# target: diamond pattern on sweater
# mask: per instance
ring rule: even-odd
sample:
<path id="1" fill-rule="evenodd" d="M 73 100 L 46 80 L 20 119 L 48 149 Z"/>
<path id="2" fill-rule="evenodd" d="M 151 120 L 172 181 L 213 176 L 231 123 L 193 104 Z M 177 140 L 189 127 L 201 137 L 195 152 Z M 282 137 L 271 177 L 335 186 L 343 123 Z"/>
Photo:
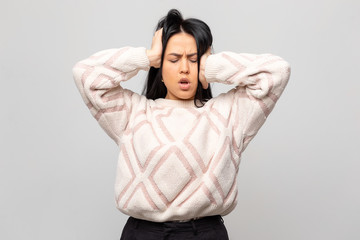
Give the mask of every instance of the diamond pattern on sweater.
<path id="1" fill-rule="evenodd" d="M 192 154 L 194 158 L 198 163 L 203 173 L 205 173 L 207 170 L 211 160 L 214 154 L 214 149 L 219 147 L 216 141 L 205 141 L 208 139 L 219 139 L 219 132 L 216 126 L 210 120 L 207 115 L 201 115 L 200 119 L 198 119 L 196 123 L 191 130 L 189 128 L 188 134 L 184 140 L 185 145 L 187 145 L 188 149 Z M 199 142 L 199 139 L 203 139 L 203 141 Z M 198 150 L 201 149 L 201 151 Z"/>
<path id="2" fill-rule="evenodd" d="M 197 117 L 193 112 L 185 108 L 180 108 L 175 110 L 174 108 L 169 108 L 166 113 L 157 115 L 156 119 L 163 133 L 169 141 L 174 142 L 174 141 L 183 139 L 187 135 L 189 131 L 189 127 L 196 123 Z"/>
<path id="3" fill-rule="evenodd" d="M 166 206 L 169 206 L 175 197 L 179 195 L 194 181 L 196 177 L 194 171 L 188 162 L 179 148 L 174 146 L 168 150 L 153 169 L 154 169 L 149 177 L 149 181 L 150 180 L 154 188 Z"/>
<path id="4" fill-rule="evenodd" d="M 124 209 L 128 208 L 133 209 L 137 209 L 137 206 L 144 206 L 145 209 L 152 209 L 157 210 L 158 208 L 152 200 L 144 184 L 143 183 L 139 183 L 127 201 L 124 206 Z M 142 210 L 138 209 L 140 210 L 138 211 L 144 211 Z"/>
<path id="5" fill-rule="evenodd" d="M 78 88 L 91 113 L 107 133 L 120 147 L 115 187 L 117 208 L 126 214 L 153 221 L 164 221 L 219 214 L 225 215 L 235 207 L 237 198 L 236 179 L 241 153 L 265 121 L 285 87 L 290 75 L 289 65 L 279 57 L 268 54 L 259 55 L 249 54 L 239 54 L 228 52 L 210 55 L 207 60 L 205 75 L 208 82 L 218 82 L 238 85 L 235 89 L 211 99 L 201 108 L 189 107 L 181 101 L 160 103 L 139 95 L 120 86 L 120 81 L 125 81 L 136 75 L 139 70 L 149 70 L 149 63 L 145 48 L 130 48 L 104 50 L 78 63 L 74 68 L 74 76 Z"/>
<path id="6" fill-rule="evenodd" d="M 160 144 L 151 126 L 148 122 L 144 121 L 143 121 L 137 125 L 136 126 L 133 131 L 133 137 L 131 140 L 132 145 L 132 149 L 134 152 L 136 157 L 136 161 L 138 164 L 142 172 L 144 172 L 148 165 L 150 160 L 155 153 L 157 152 L 160 147 Z M 147 133 L 151 132 L 154 134 L 149 134 Z"/>

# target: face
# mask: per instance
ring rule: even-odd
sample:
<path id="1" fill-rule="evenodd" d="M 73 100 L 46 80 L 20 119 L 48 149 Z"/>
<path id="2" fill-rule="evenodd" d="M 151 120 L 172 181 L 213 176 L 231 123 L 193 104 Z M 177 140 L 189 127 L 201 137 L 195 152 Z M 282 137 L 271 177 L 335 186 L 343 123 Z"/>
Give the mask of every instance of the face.
<path id="1" fill-rule="evenodd" d="M 168 41 L 164 55 L 162 70 L 162 75 L 164 83 L 167 89 L 167 94 L 165 98 L 168 99 L 181 100 L 194 99 L 198 83 L 198 77 L 197 48 L 196 43 L 194 37 L 186 33 L 181 32 L 172 36 Z"/>

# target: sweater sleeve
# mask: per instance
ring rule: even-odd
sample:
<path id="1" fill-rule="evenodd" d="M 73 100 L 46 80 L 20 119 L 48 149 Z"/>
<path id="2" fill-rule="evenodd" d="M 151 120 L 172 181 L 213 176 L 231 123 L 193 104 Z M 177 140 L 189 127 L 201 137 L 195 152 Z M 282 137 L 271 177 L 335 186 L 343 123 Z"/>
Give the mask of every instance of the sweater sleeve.
<path id="1" fill-rule="evenodd" d="M 239 148 L 239 152 L 244 151 L 247 145 L 256 134 L 272 110 L 287 84 L 290 76 L 290 64 L 280 57 L 270 54 L 256 54 L 223 52 L 216 54 L 210 55 L 206 61 L 205 70 L 205 77 L 208 82 L 218 82 L 226 84 L 233 84 L 237 87 L 231 90 L 227 93 L 220 96 L 224 101 L 223 103 L 230 104 L 231 114 L 235 119 L 233 130 L 233 134 Z"/>
<path id="2" fill-rule="evenodd" d="M 139 70 L 149 70 L 149 61 L 147 57 L 145 48 L 138 48 L 124 47 L 126 48 L 104 50 L 96 53 L 88 58 L 81 61 L 76 64 L 73 69 L 73 74 L 76 85 L 85 103 L 94 117 L 109 136 L 118 144 L 121 136 L 128 123 L 132 109 L 136 109 L 137 105 L 145 101 L 143 96 L 137 94 L 120 86 L 120 81 L 125 81 L 137 74 Z"/>

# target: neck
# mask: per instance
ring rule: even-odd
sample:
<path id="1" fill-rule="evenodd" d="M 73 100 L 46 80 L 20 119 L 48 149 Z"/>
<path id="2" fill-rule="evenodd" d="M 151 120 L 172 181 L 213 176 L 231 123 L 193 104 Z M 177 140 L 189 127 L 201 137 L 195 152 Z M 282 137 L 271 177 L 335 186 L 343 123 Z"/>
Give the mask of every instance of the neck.
<path id="1" fill-rule="evenodd" d="M 159 98 L 155 100 L 155 102 L 163 106 L 183 107 L 195 107 L 194 100 L 195 99 L 171 99 L 163 98 Z"/>

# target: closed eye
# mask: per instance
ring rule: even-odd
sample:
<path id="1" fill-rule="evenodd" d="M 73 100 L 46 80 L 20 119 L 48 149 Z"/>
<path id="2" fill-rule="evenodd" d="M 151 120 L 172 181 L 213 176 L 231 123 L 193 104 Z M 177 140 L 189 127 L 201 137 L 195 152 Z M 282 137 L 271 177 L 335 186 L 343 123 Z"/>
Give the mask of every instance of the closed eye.
<path id="1" fill-rule="evenodd" d="M 179 59 L 169 59 L 168 61 L 172 62 L 170 63 L 174 63 L 178 62 Z M 188 60 L 192 63 L 196 63 L 197 61 L 197 59 L 190 59 Z"/>

